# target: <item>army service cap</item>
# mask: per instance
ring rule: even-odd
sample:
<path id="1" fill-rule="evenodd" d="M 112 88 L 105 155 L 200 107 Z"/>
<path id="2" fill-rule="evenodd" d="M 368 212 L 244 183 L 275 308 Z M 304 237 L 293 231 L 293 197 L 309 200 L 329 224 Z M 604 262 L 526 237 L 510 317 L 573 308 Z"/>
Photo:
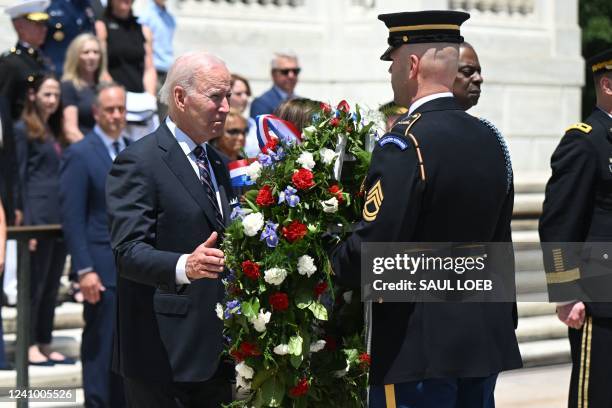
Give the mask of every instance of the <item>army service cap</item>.
<path id="1" fill-rule="evenodd" d="M 593 74 L 595 75 L 600 73 L 612 71 L 612 48 L 607 49 L 607 50 L 592 57 L 588 60 L 588 64 L 591 68 Z"/>
<path id="2" fill-rule="evenodd" d="M 432 11 L 406 12 L 383 14 L 379 15 L 378 19 L 384 22 L 389 30 L 388 43 L 389 47 L 380 58 L 385 61 L 391 61 L 390 55 L 393 50 L 398 47 L 405 44 L 428 43 L 462 43 L 464 40 L 460 33 L 460 25 L 470 17 L 469 13 L 454 11 L 434 10 Z"/>
<path id="3" fill-rule="evenodd" d="M 45 22 L 49 19 L 49 15 L 46 12 L 51 0 L 21 0 L 5 8 L 5 13 L 9 15 L 11 19 L 24 18 L 36 22 Z"/>

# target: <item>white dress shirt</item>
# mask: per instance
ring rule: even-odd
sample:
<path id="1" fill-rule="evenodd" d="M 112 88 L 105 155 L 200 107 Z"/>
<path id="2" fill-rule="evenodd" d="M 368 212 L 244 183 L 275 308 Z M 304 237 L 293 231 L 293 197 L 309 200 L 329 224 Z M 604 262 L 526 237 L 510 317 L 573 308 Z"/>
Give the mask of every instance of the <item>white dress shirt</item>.
<path id="1" fill-rule="evenodd" d="M 193 151 L 198 145 L 173 122 L 168 115 L 166 120 L 166 124 L 172 134 L 176 139 L 179 145 L 186 156 L 194 171 L 199 180 L 200 178 L 200 174 Z M 176 284 L 190 284 L 191 282 L 186 274 L 186 263 L 187 259 L 190 254 L 183 254 L 176 263 Z M 222 216 L 223 214 L 221 198 L 216 178 L 209 159 L 208 161 L 209 171 L 218 206 Z M 199 145 L 207 151 L 207 143 Z"/>
<path id="2" fill-rule="evenodd" d="M 94 133 L 98 136 L 105 146 L 110 156 L 112 161 L 114 161 L 117 155 L 117 154 L 113 145 L 114 142 L 117 141 L 119 145 L 119 152 L 121 152 L 126 146 L 125 140 L 121 135 L 118 139 L 114 139 L 109 136 L 96 124 L 93 129 Z"/>
<path id="3" fill-rule="evenodd" d="M 409 108 L 408 113 L 410 115 L 419 107 L 428 102 L 439 98 L 448 97 L 453 97 L 453 94 L 450 92 L 443 92 L 439 93 L 435 93 L 418 99 L 411 104 Z"/>

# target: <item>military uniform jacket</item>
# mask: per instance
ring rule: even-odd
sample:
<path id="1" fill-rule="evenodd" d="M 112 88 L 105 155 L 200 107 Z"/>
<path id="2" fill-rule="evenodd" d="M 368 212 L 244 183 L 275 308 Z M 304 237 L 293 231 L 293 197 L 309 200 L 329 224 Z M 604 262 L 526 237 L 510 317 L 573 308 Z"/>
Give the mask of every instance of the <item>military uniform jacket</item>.
<path id="1" fill-rule="evenodd" d="M 444 97 L 422 104 L 412 115 L 400 118 L 391 132 L 380 139 L 373 152 L 370 169 L 365 184 L 367 197 L 362 220 L 353 234 L 331 253 L 332 265 L 340 280 L 354 287 L 359 287 L 361 242 L 511 242 L 510 225 L 514 194 L 507 152 L 494 131 L 482 122 L 461 110 L 452 97 Z M 387 384 L 441 377 L 481 377 L 522 366 L 514 330 L 516 323 L 516 308 L 514 303 L 386 303 L 373 303 L 372 313 L 371 384 Z"/>
<path id="2" fill-rule="evenodd" d="M 543 210 L 539 225 L 539 232 L 542 243 L 550 300 L 559 301 L 584 300 L 591 314 L 602 317 L 612 317 L 612 303 L 600 303 L 612 298 L 612 226 L 612 118 L 600 109 L 596 109 L 585 121 L 569 128 L 551 158 L 552 175 L 547 185 Z"/>
<path id="3" fill-rule="evenodd" d="M 44 59 L 38 51 L 31 47 L 26 47 L 19 43 L 0 57 L 0 94 L 8 100 L 11 105 L 11 116 L 15 121 L 20 117 L 24 104 L 28 82 L 32 82 L 34 78 L 47 70 Z"/>

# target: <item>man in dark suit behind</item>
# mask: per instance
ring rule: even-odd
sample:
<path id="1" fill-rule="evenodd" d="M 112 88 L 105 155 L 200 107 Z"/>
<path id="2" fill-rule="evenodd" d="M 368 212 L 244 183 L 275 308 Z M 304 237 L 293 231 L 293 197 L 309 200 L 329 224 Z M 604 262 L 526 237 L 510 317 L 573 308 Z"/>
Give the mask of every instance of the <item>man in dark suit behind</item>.
<path id="1" fill-rule="evenodd" d="M 257 115 L 273 113 L 278 106 L 286 100 L 294 98 L 294 91 L 298 81 L 298 77 L 301 70 L 296 56 L 292 54 L 286 54 L 276 53 L 271 63 L 271 75 L 273 82 L 273 87 L 258 97 L 255 98 L 251 104 L 250 113 L 250 118 L 256 118 Z"/>
<path id="2" fill-rule="evenodd" d="M 135 407 L 218 407 L 231 400 L 230 378 L 233 374 L 233 368 L 220 361 L 222 346 L 222 323 L 215 314 L 215 305 L 223 298 L 223 285 L 218 277 L 224 268 L 224 253 L 215 247 L 230 214 L 229 202 L 233 195 L 228 173 L 220 158 L 206 142 L 222 134 L 226 116 L 229 111 L 230 75 L 223 61 L 212 55 L 204 53 L 191 53 L 177 58 L 161 91 L 161 98 L 169 107 L 169 117 L 156 131 L 131 145 L 117 157 L 107 180 L 107 202 L 111 231 L 111 241 L 119 273 L 117 289 L 118 320 L 113 361 L 113 366 L 123 377 L 128 405 Z"/>
<path id="3" fill-rule="evenodd" d="M 120 407 L 124 405 L 121 379 L 111 371 L 113 340 L 116 312 L 116 289 L 117 275 L 110 243 L 105 198 L 105 183 L 113 161 L 117 155 L 128 143 L 127 139 L 121 136 L 126 124 L 126 92 L 122 86 L 114 83 L 104 83 L 99 86 L 92 110 L 97 125 L 83 140 L 64 150 L 60 173 L 60 193 L 63 231 L 72 261 L 73 270 L 78 276 L 80 287 L 85 299 L 84 308 L 85 327 L 82 338 L 81 356 L 83 368 L 83 384 L 86 407 Z"/>

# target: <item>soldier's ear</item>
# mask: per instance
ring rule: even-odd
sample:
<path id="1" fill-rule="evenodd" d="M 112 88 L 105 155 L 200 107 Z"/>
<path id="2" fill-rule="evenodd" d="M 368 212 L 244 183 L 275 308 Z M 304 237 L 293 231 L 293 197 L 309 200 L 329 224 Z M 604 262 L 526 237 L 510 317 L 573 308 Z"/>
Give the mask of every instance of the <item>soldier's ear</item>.
<path id="1" fill-rule="evenodd" d="M 603 75 L 602 75 L 599 81 L 600 90 L 601 89 L 603 94 L 608 95 L 612 95 L 612 75 L 607 73 Z"/>

